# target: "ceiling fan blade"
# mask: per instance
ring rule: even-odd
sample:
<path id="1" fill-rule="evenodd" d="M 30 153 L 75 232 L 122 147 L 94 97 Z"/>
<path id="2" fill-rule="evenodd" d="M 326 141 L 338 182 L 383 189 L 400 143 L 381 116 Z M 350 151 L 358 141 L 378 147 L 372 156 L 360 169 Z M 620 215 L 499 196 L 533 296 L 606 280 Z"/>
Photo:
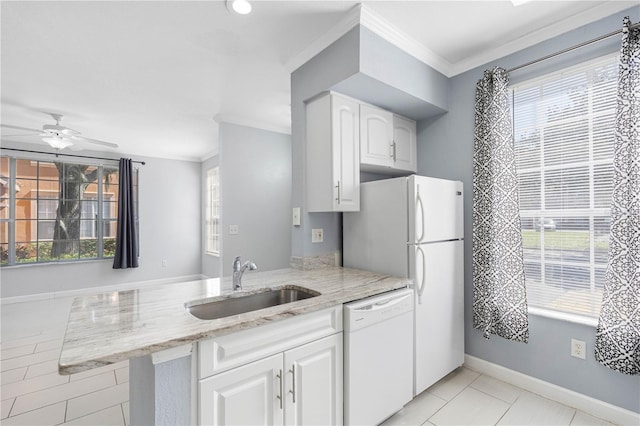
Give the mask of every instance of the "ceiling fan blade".
<path id="1" fill-rule="evenodd" d="M 42 134 L 40 133 L 30 133 L 26 134 L 22 134 L 6 135 L 2 136 L 6 138 L 19 137 L 29 137 L 38 136 L 42 136 Z"/>
<path id="2" fill-rule="evenodd" d="M 0 127 L 12 129 L 21 130 L 25 131 L 34 132 L 38 134 L 42 133 L 42 131 L 41 130 L 33 129 L 17 126 L 2 124 L 0 124 Z"/>
<path id="3" fill-rule="evenodd" d="M 118 148 L 118 144 L 88 138 L 79 136 L 70 136 L 70 138 L 76 141 L 80 142 L 84 142 L 93 144 L 100 145 L 113 148 Z"/>

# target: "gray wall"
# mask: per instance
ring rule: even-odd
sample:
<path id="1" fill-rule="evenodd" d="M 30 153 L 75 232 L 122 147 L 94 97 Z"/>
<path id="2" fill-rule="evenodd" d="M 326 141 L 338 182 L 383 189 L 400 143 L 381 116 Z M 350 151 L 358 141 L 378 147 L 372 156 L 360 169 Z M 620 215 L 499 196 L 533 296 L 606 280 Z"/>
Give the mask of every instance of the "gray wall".
<path id="1" fill-rule="evenodd" d="M 205 253 L 205 243 L 204 239 L 205 233 L 205 227 L 206 179 L 207 170 L 219 165 L 219 155 L 216 155 L 203 161 L 201 169 L 202 170 L 201 179 L 202 190 L 201 193 L 201 204 L 202 226 L 201 235 L 203 236 L 201 249 L 202 255 L 201 263 L 202 265 L 202 275 L 212 278 L 219 277 L 220 275 L 221 257 L 212 255 Z"/>
<path id="2" fill-rule="evenodd" d="M 485 70 L 498 65 L 507 69 L 621 28 L 623 16 L 630 15 L 634 23 L 640 19 L 640 8 L 635 8 L 599 21 L 452 78 L 450 86 L 449 112 L 441 117 L 420 122 L 418 128 L 418 169 L 421 174 L 438 177 L 463 180 L 465 187 L 465 349 L 468 354 L 480 358 L 633 411 L 640 412 L 640 378 L 612 371 L 596 362 L 593 355 L 595 328 L 537 316 L 530 315 L 530 342 L 526 344 L 510 342 L 495 336 L 488 340 L 483 339 L 481 332 L 472 328 L 472 283 L 471 238 L 472 176 L 474 108 L 475 84 Z M 620 37 L 615 38 L 575 53 L 565 55 L 555 61 L 528 68 L 512 74 L 511 82 L 521 81 L 582 60 L 619 49 Z M 569 356 L 571 338 L 585 340 L 587 344 L 587 361 Z"/>
<path id="3" fill-rule="evenodd" d="M 302 208 L 302 226 L 292 231 L 292 256 L 306 257 L 342 251 L 342 217 L 340 213 L 307 213 L 305 199 L 305 135 L 306 121 L 304 101 L 325 90 L 333 90 L 416 119 L 443 113 L 447 107 L 447 92 L 448 82 L 446 77 L 380 37 L 365 27 L 357 26 L 292 73 L 291 80 L 293 160 L 293 206 Z M 312 228 L 324 228 L 324 243 L 311 243 L 311 232 Z"/>
<path id="4" fill-rule="evenodd" d="M 222 275 L 227 276 L 231 274 L 231 266 L 235 256 L 254 261 L 260 270 L 270 270 L 288 267 L 291 250 L 290 238 L 292 209 L 291 211 L 291 139 L 289 135 L 221 122 L 219 127 L 220 165 L 222 194 Z M 229 235 L 229 225 L 239 225 L 238 235 Z"/>
<path id="5" fill-rule="evenodd" d="M 140 166 L 139 182 L 140 250 L 140 267 L 135 269 L 113 270 L 111 259 L 95 261 L 3 267 L 0 271 L 1 277 L 0 293 L 3 298 L 8 297 L 82 289 L 159 279 L 200 275 L 201 265 L 200 209 L 187 206 L 200 206 L 201 166 L 199 162 L 180 161 L 134 156 L 135 160 L 146 161 L 146 166 Z M 104 153 L 81 152 L 85 155 L 109 156 Z M 167 267 L 162 267 L 162 260 L 167 260 Z M 32 148 L 43 151 L 39 145 Z M 11 152 L 2 151 L 3 155 Z M 11 146 L 3 143 L 3 147 Z M 22 145 L 16 148 L 26 148 Z"/>

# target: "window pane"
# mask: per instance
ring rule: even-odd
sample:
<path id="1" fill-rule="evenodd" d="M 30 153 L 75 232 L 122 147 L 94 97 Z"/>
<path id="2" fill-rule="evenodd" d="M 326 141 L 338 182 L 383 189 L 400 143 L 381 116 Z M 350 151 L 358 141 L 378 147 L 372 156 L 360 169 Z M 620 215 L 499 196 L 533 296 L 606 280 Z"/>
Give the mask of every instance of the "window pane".
<path id="1" fill-rule="evenodd" d="M 52 242 L 52 246 L 51 253 L 53 258 L 57 257 L 61 260 L 77 260 L 79 257 L 79 240 L 59 240 Z"/>
<path id="2" fill-rule="evenodd" d="M 97 251 L 97 239 L 84 239 L 80 241 L 80 258 L 97 258 L 98 254 Z"/>
<path id="3" fill-rule="evenodd" d="M 581 120 L 573 123 L 563 123 L 547 127 L 544 134 L 544 161 L 546 166 L 588 161 L 589 157 L 589 146 L 588 139 L 589 135 L 588 120 Z"/>
<path id="4" fill-rule="evenodd" d="M 37 239 L 37 220 L 15 220 L 15 241 L 31 241 Z"/>
<path id="5" fill-rule="evenodd" d="M 58 198 L 59 196 L 60 189 L 58 180 L 54 181 L 46 181 L 40 180 L 38 183 L 38 194 L 40 198 Z"/>
<path id="6" fill-rule="evenodd" d="M 16 263 L 29 263 L 37 261 L 36 243 L 27 241 L 28 242 L 18 242 L 15 244 L 16 254 Z"/>
<path id="7" fill-rule="evenodd" d="M 611 198 L 613 190 L 613 177 L 614 179 L 613 167 L 610 163 L 605 165 L 597 165 L 593 167 L 594 183 L 594 207 L 599 208 L 610 208 L 612 199 Z"/>
<path id="8" fill-rule="evenodd" d="M 43 220 L 55 220 L 57 215 L 58 199 L 39 199 L 37 202 L 37 214 L 38 219 Z"/>
<path id="9" fill-rule="evenodd" d="M 97 229 L 98 224 L 97 220 L 80 220 L 80 238 L 97 238 Z"/>
<path id="10" fill-rule="evenodd" d="M 0 265 L 4 265 L 8 264 L 8 244 L 4 243 L 0 243 Z"/>
<path id="11" fill-rule="evenodd" d="M 576 168 L 568 168 L 560 170 L 553 170 L 545 172 L 545 205 L 546 209 L 560 209 L 589 208 L 589 170 L 586 166 Z"/>
<path id="12" fill-rule="evenodd" d="M 107 239 L 105 238 L 111 237 L 115 238 L 117 231 L 117 221 L 115 220 L 106 220 L 104 221 L 103 230 L 103 238 Z"/>
<path id="13" fill-rule="evenodd" d="M 55 224 L 55 220 L 51 221 L 37 221 L 37 240 L 52 240 L 54 236 Z"/>
<path id="14" fill-rule="evenodd" d="M 606 265 L 608 258 L 610 223 L 611 222 L 610 217 L 594 217 L 594 263 L 602 265 Z"/>
<path id="15" fill-rule="evenodd" d="M 540 172 L 536 171 L 537 172 L 523 172 L 519 174 L 519 180 L 520 194 L 519 201 L 521 210 L 539 210 L 542 208 L 541 199 L 541 183 Z"/>
<path id="16" fill-rule="evenodd" d="M 543 228 L 541 232 L 543 232 L 545 260 L 560 261 L 576 263 L 590 263 L 590 238 L 588 218 L 562 218 L 556 222 L 558 228 L 553 230 Z"/>
<path id="17" fill-rule="evenodd" d="M 38 181 L 30 179 L 16 179 L 16 186 L 18 190 L 16 192 L 16 198 L 36 198 L 37 196 Z"/>
<path id="18" fill-rule="evenodd" d="M 97 219 L 98 215 L 98 207 L 97 200 L 93 200 L 84 198 L 80 203 L 81 207 L 81 219 Z"/>
<path id="19" fill-rule="evenodd" d="M 104 238 L 104 240 L 103 257 L 107 258 L 115 256 L 116 240 L 115 238 Z"/>
<path id="20" fill-rule="evenodd" d="M 38 177 L 42 181 L 52 181 L 59 182 L 59 172 L 58 168 L 54 162 L 50 162 L 42 161 L 36 162 L 29 160 L 16 160 L 20 162 L 28 163 L 29 167 L 37 167 L 37 170 L 33 169 L 27 169 L 26 165 L 22 172 L 26 175 L 31 176 Z M 20 169 L 19 174 L 20 176 Z"/>

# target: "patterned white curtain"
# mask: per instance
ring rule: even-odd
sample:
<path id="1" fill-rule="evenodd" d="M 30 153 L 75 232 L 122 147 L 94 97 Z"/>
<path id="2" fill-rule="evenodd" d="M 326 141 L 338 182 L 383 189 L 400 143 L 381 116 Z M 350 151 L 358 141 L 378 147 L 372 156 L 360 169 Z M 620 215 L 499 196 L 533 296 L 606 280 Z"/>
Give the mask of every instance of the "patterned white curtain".
<path id="1" fill-rule="evenodd" d="M 626 374 L 640 374 L 640 28 L 632 29 L 630 19 L 626 17 L 623 24 L 621 54 L 619 68 L 615 139 L 614 146 L 614 183 L 611 208 L 611 226 L 610 231 L 608 265 L 606 273 L 602 306 L 596 333 L 595 354 L 597 360 L 608 367 Z"/>
<path id="2" fill-rule="evenodd" d="M 478 81 L 476 90 L 473 180 L 473 327 L 482 330 L 485 339 L 494 333 L 506 339 L 528 342 L 528 321 L 518 195 L 518 184 L 513 143 L 513 132 L 507 73 L 503 68 L 496 68 L 492 71 L 486 70 L 482 79 Z"/>

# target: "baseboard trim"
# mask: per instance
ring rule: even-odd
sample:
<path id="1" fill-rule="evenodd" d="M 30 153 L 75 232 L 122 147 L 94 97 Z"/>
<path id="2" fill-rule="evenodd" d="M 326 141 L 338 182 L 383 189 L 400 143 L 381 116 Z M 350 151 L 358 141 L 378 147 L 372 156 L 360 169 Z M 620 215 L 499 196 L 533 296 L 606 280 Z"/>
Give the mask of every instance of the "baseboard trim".
<path id="1" fill-rule="evenodd" d="M 468 368 L 495 378 L 571 407 L 578 409 L 591 415 L 621 425 L 640 425 L 640 414 L 559 386 L 527 375 L 467 354 L 465 354 L 464 366 Z"/>
<path id="2" fill-rule="evenodd" d="M 79 289 L 55 292 L 41 293 L 29 295 L 9 297 L 4 297 L 0 299 L 0 305 L 37 301 L 58 298 L 72 297 L 127 290 L 151 286 L 191 281 L 210 278 L 201 274 L 192 275 L 159 279 L 133 282 L 114 285 L 91 287 Z"/>

